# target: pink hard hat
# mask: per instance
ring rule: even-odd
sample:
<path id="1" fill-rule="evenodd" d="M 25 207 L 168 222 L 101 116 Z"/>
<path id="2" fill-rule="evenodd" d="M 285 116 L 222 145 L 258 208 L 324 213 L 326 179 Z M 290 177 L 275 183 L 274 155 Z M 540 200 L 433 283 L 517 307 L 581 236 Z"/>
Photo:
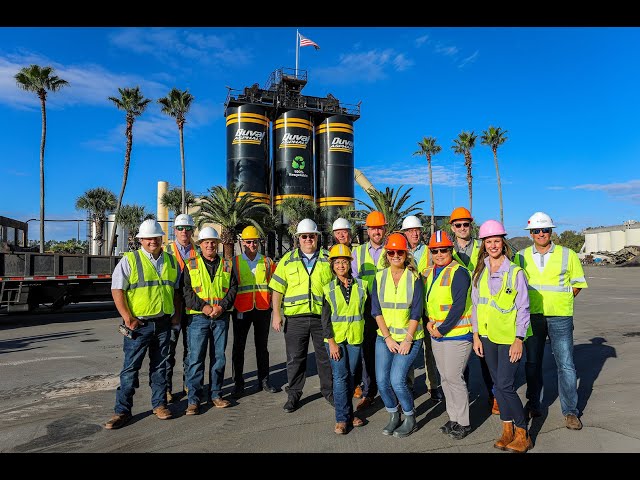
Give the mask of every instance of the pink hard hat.
<path id="1" fill-rule="evenodd" d="M 494 220 L 487 220 L 480 226 L 479 233 L 479 238 L 482 239 L 489 237 L 494 236 L 506 235 L 507 233 L 504 228 L 503 224 L 498 221 Z"/>

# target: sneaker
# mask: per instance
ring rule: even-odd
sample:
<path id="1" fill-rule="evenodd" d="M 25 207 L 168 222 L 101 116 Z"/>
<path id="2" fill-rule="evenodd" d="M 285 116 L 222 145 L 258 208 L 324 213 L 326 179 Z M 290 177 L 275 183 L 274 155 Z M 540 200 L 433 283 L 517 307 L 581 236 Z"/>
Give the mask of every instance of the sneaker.
<path id="1" fill-rule="evenodd" d="M 225 400 L 219 397 L 218 397 L 211 400 L 212 404 L 217 408 L 225 408 L 231 405 L 231 401 Z"/>
<path id="2" fill-rule="evenodd" d="M 299 400 L 294 396 L 290 395 L 287 401 L 283 407 L 283 411 L 286 413 L 291 413 L 298 409 L 299 407 Z"/>
<path id="3" fill-rule="evenodd" d="M 583 426 L 581 421 L 577 416 L 573 414 L 570 414 L 565 416 L 566 422 L 566 428 L 573 430 L 578 430 L 582 429 L 582 425 Z"/>
<path id="4" fill-rule="evenodd" d="M 154 409 L 153 410 L 153 414 L 155 414 L 159 419 L 163 420 L 172 418 L 172 414 L 170 410 L 164 405 L 161 406 Z"/>
<path id="5" fill-rule="evenodd" d="M 185 414 L 186 415 L 197 415 L 200 413 L 199 408 L 200 407 L 196 404 L 189 404 L 187 408 Z"/>
<path id="6" fill-rule="evenodd" d="M 119 429 L 131 420 L 132 416 L 130 413 L 124 413 L 120 414 L 115 414 L 104 426 L 105 429 Z"/>
<path id="7" fill-rule="evenodd" d="M 443 426 L 439 428 L 439 431 L 445 434 L 449 434 L 454 428 L 455 427 L 459 425 L 457 422 L 451 421 L 447 421 Z"/>
<path id="8" fill-rule="evenodd" d="M 456 439 L 456 440 L 460 440 L 467 436 L 472 430 L 472 426 L 463 426 L 459 424 L 456 424 L 452 429 L 452 430 L 449 434 L 450 437 Z"/>

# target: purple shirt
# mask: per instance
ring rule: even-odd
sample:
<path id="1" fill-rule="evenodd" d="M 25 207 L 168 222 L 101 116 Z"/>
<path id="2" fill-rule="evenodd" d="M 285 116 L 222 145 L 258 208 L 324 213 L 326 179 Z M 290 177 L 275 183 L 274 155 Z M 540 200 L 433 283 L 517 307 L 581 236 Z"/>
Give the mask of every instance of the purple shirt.
<path id="1" fill-rule="evenodd" d="M 525 337 L 530 323 L 530 318 L 528 288 L 526 278 L 523 271 L 519 271 L 516 276 L 515 281 L 515 287 L 518 292 L 515 299 L 515 305 L 517 310 L 516 323 L 516 336 Z M 484 261 L 486 269 L 489 275 L 489 288 L 492 295 L 495 295 L 500 289 L 502 285 L 502 277 L 508 272 L 511 263 L 508 258 L 504 258 L 503 262 L 497 272 L 491 273 L 489 269 L 489 256 Z M 478 330 L 477 306 L 479 297 L 479 290 L 472 279 L 472 286 L 471 297 L 473 305 L 471 321 L 474 334 Z"/>
<path id="2" fill-rule="evenodd" d="M 369 254 L 371 255 L 375 266 L 377 266 L 379 258 L 383 248 L 383 245 L 376 247 L 373 246 L 369 240 L 368 245 Z M 355 255 L 351 265 L 352 269 L 352 274 L 354 278 L 359 277 L 359 266 L 357 263 Z"/>

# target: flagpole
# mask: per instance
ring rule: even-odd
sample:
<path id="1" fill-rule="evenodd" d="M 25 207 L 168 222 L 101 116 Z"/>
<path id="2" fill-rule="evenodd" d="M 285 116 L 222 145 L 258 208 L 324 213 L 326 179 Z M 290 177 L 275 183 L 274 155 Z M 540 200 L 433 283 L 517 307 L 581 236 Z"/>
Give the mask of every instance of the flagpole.
<path id="1" fill-rule="evenodd" d="M 298 69 L 299 51 L 299 33 L 297 28 L 296 33 L 296 55 L 295 74 L 297 80 L 298 73 Z"/>

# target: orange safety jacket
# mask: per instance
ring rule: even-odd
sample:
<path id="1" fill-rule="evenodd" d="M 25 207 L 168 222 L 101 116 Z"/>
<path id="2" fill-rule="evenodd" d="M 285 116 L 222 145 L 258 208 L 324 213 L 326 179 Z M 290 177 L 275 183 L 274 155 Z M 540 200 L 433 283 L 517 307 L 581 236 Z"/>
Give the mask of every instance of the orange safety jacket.
<path id="1" fill-rule="evenodd" d="M 234 306 L 238 312 L 246 312 L 254 309 L 259 310 L 268 310 L 271 306 L 271 292 L 268 287 L 269 282 L 275 269 L 275 264 L 269 257 L 264 256 L 262 262 L 257 263 L 255 275 L 250 269 L 248 263 L 241 255 L 237 255 L 234 259 L 238 284 L 238 288 L 234 304 Z"/>
<path id="2" fill-rule="evenodd" d="M 174 256 L 177 260 L 180 267 L 180 271 L 184 271 L 185 267 L 185 262 L 181 256 L 179 251 L 175 245 L 175 242 L 169 242 L 166 247 L 166 252 Z M 189 252 L 189 259 L 195 259 L 197 255 L 195 246 L 192 245 L 192 247 Z"/>

